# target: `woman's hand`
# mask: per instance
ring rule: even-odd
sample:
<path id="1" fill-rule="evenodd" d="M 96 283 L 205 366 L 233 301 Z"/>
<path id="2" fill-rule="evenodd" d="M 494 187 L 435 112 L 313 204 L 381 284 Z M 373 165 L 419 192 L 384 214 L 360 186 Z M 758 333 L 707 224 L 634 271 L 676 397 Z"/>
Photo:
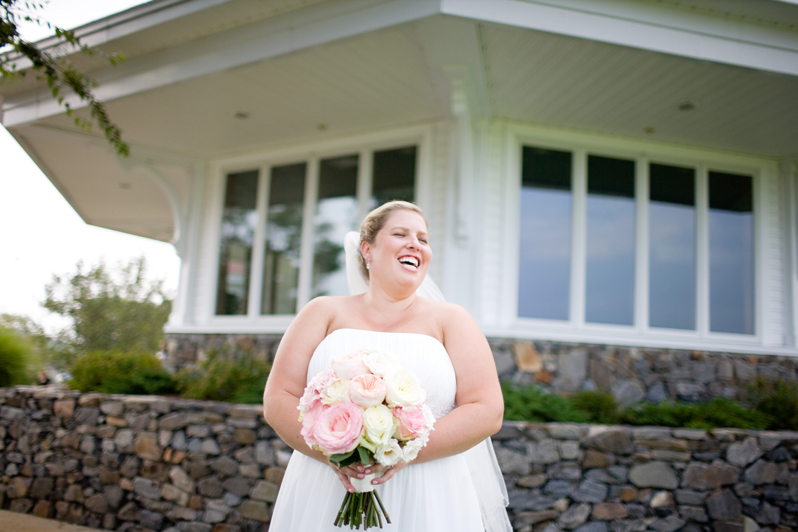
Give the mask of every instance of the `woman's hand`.
<path id="1" fill-rule="evenodd" d="M 356 463 L 340 468 L 336 464 L 329 462 L 330 467 L 333 469 L 344 487 L 351 493 L 355 493 L 355 489 L 351 483 L 350 478 L 355 478 L 362 479 L 371 474 L 376 474 L 375 478 L 372 480 L 372 484 L 377 485 L 383 484 L 392 478 L 398 470 L 402 469 L 407 464 L 401 463 L 394 466 L 386 467 L 379 464 L 374 464 L 364 465 L 360 463 Z"/>

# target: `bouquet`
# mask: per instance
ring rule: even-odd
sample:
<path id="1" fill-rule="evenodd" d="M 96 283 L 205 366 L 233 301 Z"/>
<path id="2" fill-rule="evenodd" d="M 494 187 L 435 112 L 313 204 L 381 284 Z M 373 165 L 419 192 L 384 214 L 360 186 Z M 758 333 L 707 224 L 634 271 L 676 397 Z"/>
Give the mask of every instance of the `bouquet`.
<path id="1" fill-rule="evenodd" d="M 428 441 L 435 419 L 425 402 L 426 394 L 417 376 L 405 368 L 401 359 L 380 350 L 359 350 L 335 357 L 328 369 L 315 376 L 307 386 L 299 403 L 301 434 L 309 446 L 324 453 L 330 461 L 342 467 L 358 462 L 366 465 L 378 463 L 386 467 L 413 460 Z M 350 478 L 356 492 L 346 494 L 334 524 L 338 526 L 348 525 L 352 528 L 382 526 L 382 515 L 387 523 L 391 522 L 383 504 L 371 483 L 376 474 L 369 474 L 364 479 Z"/>

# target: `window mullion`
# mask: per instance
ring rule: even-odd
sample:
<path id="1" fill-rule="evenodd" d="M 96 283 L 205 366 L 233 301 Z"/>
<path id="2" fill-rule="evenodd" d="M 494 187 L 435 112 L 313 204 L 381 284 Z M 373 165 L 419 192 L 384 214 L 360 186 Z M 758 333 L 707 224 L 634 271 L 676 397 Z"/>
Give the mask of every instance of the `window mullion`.
<path id="1" fill-rule="evenodd" d="M 585 324 L 586 253 L 586 225 L 587 163 L 587 153 L 583 150 L 578 150 L 573 153 L 572 199 L 573 203 L 572 220 L 573 226 L 572 249 L 572 258 L 569 320 L 574 326 L 581 327 Z"/>
<path id="2" fill-rule="evenodd" d="M 319 161 L 317 157 L 310 157 L 306 169 L 306 185 L 304 201 L 300 270 L 300 275 L 297 300 L 297 313 L 310 299 L 312 280 L 312 274 L 314 254 L 314 221 L 318 192 L 319 170 Z"/>
<path id="3" fill-rule="evenodd" d="M 709 331 L 709 238 L 708 215 L 708 179 L 707 169 L 704 165 L 697 167 L 696 190 L 696 283 L 696 325 L 700 336 L 706 336 Z"/>
<path id="4" fill-rule="evenodd" d="M 648 329 L 649 323 L 649 217 L 648 209 L 650 195 L 649 190 L 649 180 L 648 161 L 645 157 L 636 161 L 635 179 L 636 201 L 635 290 L 635 297 L 634 326 L 639 331 L 644 331 Z"/>
<path id="5" fill-rule="evenodd" d="M 369 208 L 369 201 L 372 189 L 373 161 L 373 155 L 371 151 L 363 149 L 359 153 L 358 179 L 357 188 L 358 214 L 358 221 L 363 220 L 368 212 Z"/>
<path id="6" fill-rule="evenodd" d="M 267 218 L 268 194 L 270 179 L 269 168 L 265 166 L 260 168 L 256 204 L 258 216 L 254 236 L 252 263 L 250 274 L 248 317 L 254 318 L 260 315 L 261 305 L 261 295 L 263 275 L 265 238 Z"/>

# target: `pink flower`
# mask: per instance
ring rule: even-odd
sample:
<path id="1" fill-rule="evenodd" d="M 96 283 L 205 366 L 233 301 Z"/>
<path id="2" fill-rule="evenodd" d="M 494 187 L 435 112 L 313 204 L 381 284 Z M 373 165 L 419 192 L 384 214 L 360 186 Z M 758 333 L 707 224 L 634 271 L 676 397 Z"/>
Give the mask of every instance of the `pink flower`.
<path id="1" fill-rule="evenodd" d="M 386 387 L 384 381 L 375 375 L 367 374 L 353 377 L 350 383 L 348 393 L 351 402 L 365 409 L 371 406 L 382 403 L 386 395 Z"/>
<path id="2" fill-rule="evenodd" d="M 331 366 L 338 378 L 345 379 L 351 379 L 358 375 L 370 374 L 370 372 L 364 361 L 365 353 L 360 350 L 355 352 L 346 354 L 335 357 L 331 362 Z"/>
<path id="3" fill-rule="evenodd" d="M 397 407 L 393 409 L 393 415 L 398 421 L 395 433 L 400 440 L 409 440 L 422 435 L 425 430 L 425 417 L 421 407 L 413 406 L 407 406 L 405 407 Z"/>
<path id="4" fill-rule="evenodd" d="M 301 420 L 302 424 L 301 434 L 309 447 L 313 448 L 317 443 L 313 434 L 316 423 L 323 412 L 327 407 L 319 400 L 317 400 L 305 411 Z"/>
<path id="5" fill-rule="evenodd" d="M 360 441 L 364 431 L 363 422 L 363 412 L 361 408 L 351 403 L 342 403 L 323 410 L 313 429 L 313 436 L 319 448 L 327 455 L 340 454 L 345 454 L 355 449 Z"/>
<path id="6" fill-rule="evenodd" d="M 333 368 L 329 367 L 318 374 L 309 382 L 307 386 L 306 391 L 307 393 L 307 388 L 311 388 L 319 392 L 326 388 L 337 378 Z"/>

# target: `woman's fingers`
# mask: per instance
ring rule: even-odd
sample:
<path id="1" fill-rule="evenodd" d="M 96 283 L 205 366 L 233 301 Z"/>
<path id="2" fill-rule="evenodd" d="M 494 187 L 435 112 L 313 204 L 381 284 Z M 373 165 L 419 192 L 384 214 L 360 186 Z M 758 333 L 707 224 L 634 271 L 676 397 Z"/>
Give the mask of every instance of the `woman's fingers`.
<path id="1" fill-rule="evenodd" d="M 379 466 L 384 471 L 381 477 L 375 478 L 372 482 L 372 484 L 377 485 L 383 484 L 392 478 L 398 471 L 405 466 L 397 464 L 396 466 L 386 467 Z"/>

